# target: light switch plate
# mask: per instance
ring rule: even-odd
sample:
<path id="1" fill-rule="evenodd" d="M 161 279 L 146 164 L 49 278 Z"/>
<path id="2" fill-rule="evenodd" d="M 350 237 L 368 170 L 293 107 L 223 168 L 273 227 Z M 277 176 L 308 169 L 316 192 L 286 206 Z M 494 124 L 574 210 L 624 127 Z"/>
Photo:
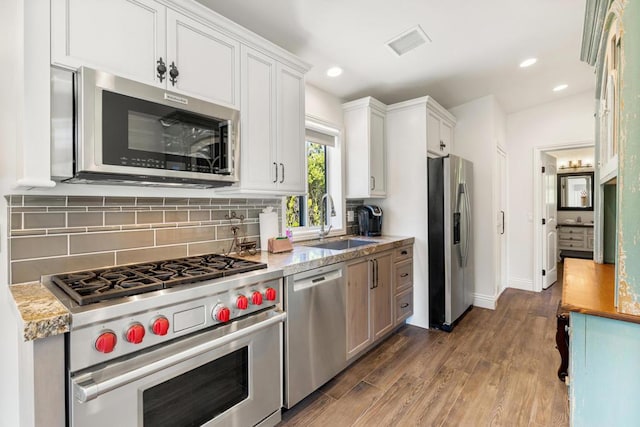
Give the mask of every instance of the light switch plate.
<path id="1" fill-rule="evenodd" d="M 354 220 L 354 211 L 350 210 L 351 211 L 347 211 L 347 221 L 349 222 L 353 222 Z"/>

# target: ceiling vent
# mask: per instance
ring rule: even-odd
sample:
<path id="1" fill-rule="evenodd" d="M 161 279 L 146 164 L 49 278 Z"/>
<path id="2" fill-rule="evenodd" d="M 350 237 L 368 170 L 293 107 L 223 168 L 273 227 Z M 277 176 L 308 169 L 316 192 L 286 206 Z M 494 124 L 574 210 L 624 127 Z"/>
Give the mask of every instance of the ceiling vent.
<path id="1" fill-rule="evenodd" d="M 386 44 L 396 55 L 401 56 L 427 42 L 433 41 L 429 37 L 419 25 L 406 31 L 395 37 L 386 43 Z"/>

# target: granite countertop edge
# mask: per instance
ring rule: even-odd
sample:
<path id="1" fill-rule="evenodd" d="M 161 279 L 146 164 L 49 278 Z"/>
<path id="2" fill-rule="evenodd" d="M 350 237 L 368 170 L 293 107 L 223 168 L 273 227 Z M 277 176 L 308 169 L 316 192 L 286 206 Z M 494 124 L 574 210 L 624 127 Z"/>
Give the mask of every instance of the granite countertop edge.
<path id="1" fill-rule="evenodd" d="M 342 250 L 334 250 L 315 248 L 311 246 L 314 242 L 302 242 L 294 244 L 294 251 L 280 254 L 274 254 L 263 252 L 242 258 L 268 263 L 270 269 L 281 269 L 284 276 L 295 274 L 328 265 L 344 262 L 415 243 L 413 237 L 384 236 L 380 237 L 365 237 L 357 236 L 358 240 L 370 240 L 375 244 Z M 25 342 L 49 337 L 69 332 L 71 323 L 71 314 L 58 298 L 41 283 L 37 281 L 10 285 L 9 287 L 21 324 L 22 329 L 21 333 Z M 357 237 L 355 236 L 344 236 L 325 240 L 330 241 Z"/>
<path id="2" fill-rule="evenodd" d="M 28 283 L 14 284 L 9 287 L 21 322 L 22 334 L 23 340 L 26 342 L 66 333 L 70 330 L 71 314 L 61 302 L 40 282 L 26 282 Z"/>

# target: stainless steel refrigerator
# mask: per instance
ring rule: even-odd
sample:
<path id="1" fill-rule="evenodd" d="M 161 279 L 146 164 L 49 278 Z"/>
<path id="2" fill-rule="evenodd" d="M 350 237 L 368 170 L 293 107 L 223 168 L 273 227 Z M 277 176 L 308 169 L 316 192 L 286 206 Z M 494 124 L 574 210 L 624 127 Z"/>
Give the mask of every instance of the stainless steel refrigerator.
<path id="1" fill-rule="evenodd" d="M 472 218 L 473 164 L 469 161 L 453 155 L 428 160 L 428 234 L 429 326 L 447 331 L 451 331 L 455 323 L 472 304 L 474 288 L 474 268 L 472 238 Z"/>

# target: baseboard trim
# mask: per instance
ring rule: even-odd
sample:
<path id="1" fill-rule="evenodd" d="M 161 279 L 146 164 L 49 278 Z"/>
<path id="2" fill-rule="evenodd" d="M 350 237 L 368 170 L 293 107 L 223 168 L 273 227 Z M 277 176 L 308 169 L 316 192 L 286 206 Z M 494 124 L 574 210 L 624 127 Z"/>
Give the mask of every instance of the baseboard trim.
<path id="1" fill-rule="evenodd" d="M 497 298 L 494 296 L 486 295 L 482 294 L 474 293 L 473 305 L 477 307 L 495 310 Z"/>
<path id="2" fill-rule="evenodd" d="M 508 282 L 508 287 L 529 291 L 533 291 L 533 280 L 529 279 L 519 278 L 510 278 Z"/>

